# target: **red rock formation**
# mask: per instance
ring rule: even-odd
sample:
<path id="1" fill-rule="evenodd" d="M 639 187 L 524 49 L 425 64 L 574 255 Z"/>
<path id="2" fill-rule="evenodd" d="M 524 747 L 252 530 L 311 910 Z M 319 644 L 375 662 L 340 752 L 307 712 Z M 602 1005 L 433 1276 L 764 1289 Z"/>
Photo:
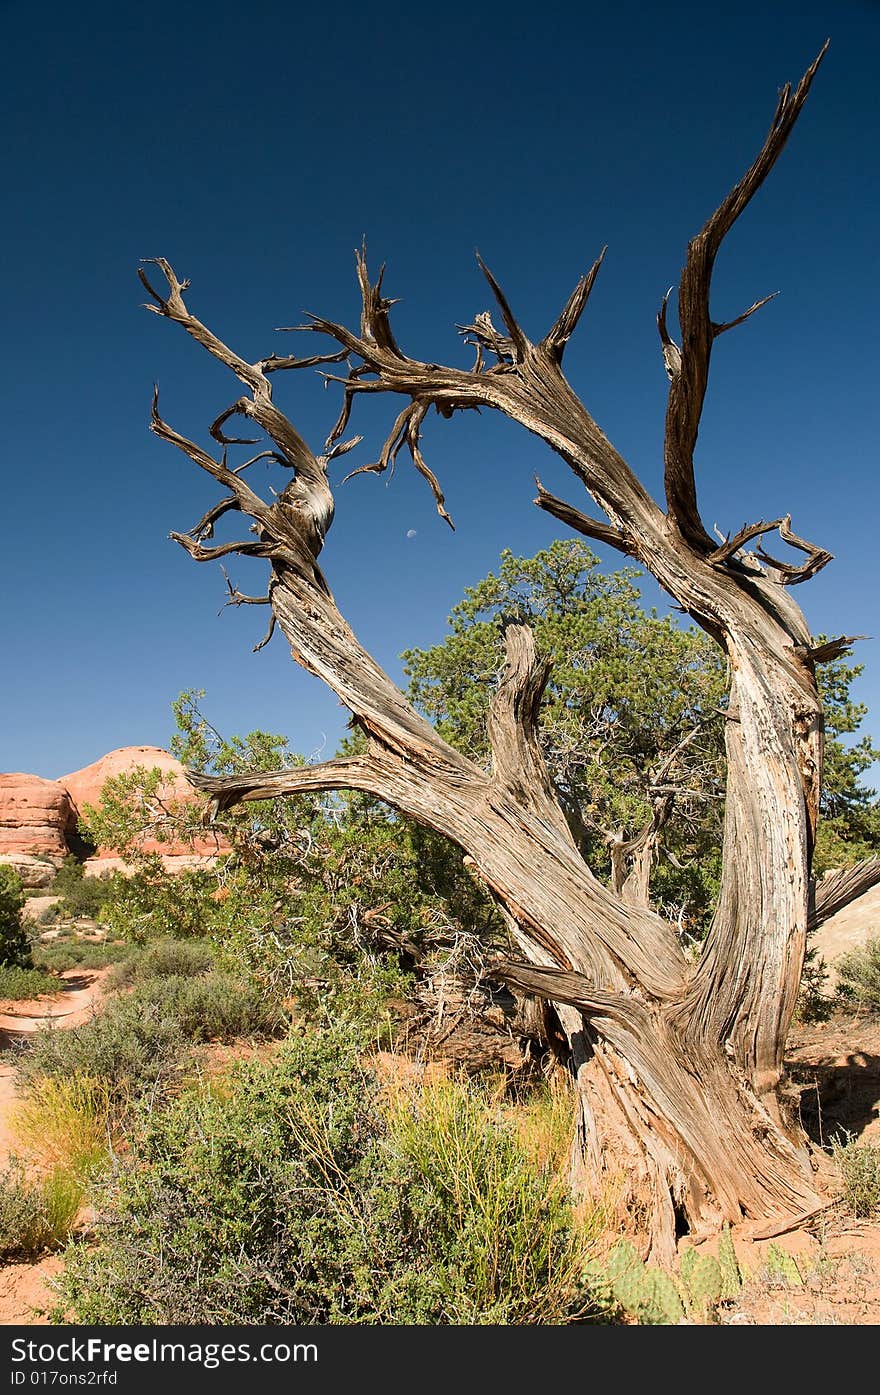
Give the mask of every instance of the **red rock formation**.
<path id="1" fill-rule="evenodd" d="M 24 773 L 0 773 L 0 861 L 15 867 L 27 887 L 48 885 L 67 853 L 77 846 L 78 821 L 86 805 L 98 805 L 105 780 L 140 767 L 161 769 L 165 778 L 161 798 L 172 803 L 193 801 L 195 794 L 186 780 L 182 764 L 161 748 L 137 745 L 113 751 L 92 764 L 55 781 Z M 144 851 L 160 853 L 171 871 L 191 866 L 229 850 L 225 841 L 206 830 L 204 835 L 191 842 L 146 838 L 140 843 Z M 96 856 L 87 861 L 86 873 L 95 874 L 120 866 L 119 851 L 113 848 L 99 848 Z"/>
<path id="2" fill-rule="evenodd" d="M 63 777 L 59 782 L 68 791 L 75 816 L 79 817 L 86 805 L 98 805 L 105 781 L 141 766 L 149 770 L 159 767 L 164 776 L 162 799 L 173 803 L 193 801 L 195 795 L 185 776 L 182 764 L 163 749 L 152 746 L 134 746 L 112 751 L 87 767 Z M 177 840 L 165 841 L 149 838 L 141 839 L 140 846 L 145 852 L 158 852 L 168 859 L 170 866 L 185 865 L 194 857 L 201 859 L 228 850 L 228 845 L 221 839 L 207 831 L 205 835 L 191 842 Z M 104 870 L 99 864 L 103 861 L 109 870 L 111 859 L 119 859 L 119 849 L 99 848 L 94 858 L 89 859 L 87 873 Z"/>
<path id="3" fill-rule="evenodd" d="M 17 867 L 26 885 L 42 885 L 43 881 L 32 879 L 34 859 L 44 859 L 44 866 L 59 865 L 68 851 L 67 834 L 74 828 L 74 816 L 69 795 L 62 783 L 23 773 L 2 773 L 0 777 L 0 854 L 5 862 Z M 54 873 L 46 873 L 49 880 Z"/>

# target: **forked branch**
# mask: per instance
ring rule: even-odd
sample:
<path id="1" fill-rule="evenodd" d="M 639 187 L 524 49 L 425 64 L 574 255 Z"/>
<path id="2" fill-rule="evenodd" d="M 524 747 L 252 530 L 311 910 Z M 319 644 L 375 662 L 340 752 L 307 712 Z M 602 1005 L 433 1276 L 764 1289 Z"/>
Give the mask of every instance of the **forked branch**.
<path id="1" fill-rule="evenodd" d="M 742 529 L 732 537 L 727 540 L 708 557 L 709 563 L 714 566 L 721 566 L 736 555 L 747 543 L 756 537 L 761 536 L 781 526 L 783 519 L 777 519 L 770 522 L 761 520 L 751 525 L 744 525 Z"/>
<path id="2" fill-rule="evenodd" d="M 249 365 L 190 312 L 182 296 L 190 283 L 179 279 L 165 258 L 146 259 L 161 270 L 168 285 L 167 295 L 161 295 L 152 285 L 141 266 L 138 275 L 155 304 L 146 307 L 180 324 L 192 338 L 234 373 L 253 395 L 240 398 L 212 424 L 213 435 L 225 446 L 242 438 L 226 438 L 221 428 L 231 415 L 242 415 L 252 420 L 268 435 L 283 463 L 295 473 L 284 493 L 284 503 L 296 511 L 296 528 L 286 531 L 289 544 L 302 553 L 304 531 L 306 547 L 314 560 L 318 556 L 333 513 L 333 502 L 326 478 L 326 458 L 315 456 L 287 418 L 272 402 L 272 386 L 262 361 Z M 240 477 L 172 430 L 158 415 L 158 391 L 154 396 L 152 428 L 156 434 L 183 449 L 192 459 L 230 489 L 246 512 L 265 523 L 270 508 L 242 482 Z M 279 513 L 273 509 L 273 523 L 277 529 Z"/>
<path id="3" fill-rule="evenodd" d="M 666 330 L 666 296 L 657 320 L 671 381 L 667 408 L 664 453 L 666 499 L 669 513 L 685 539 L 701 554 L 714 550 L 703 524 L 698 509 L 694 469 L 694 452 L 707 385 L 712 344 L 717 335 L 741 323 L 767 301 L 759 301 L 735 320 L 718 325 L 711 319 L 709 302 L 712 272 L 721 243 L 771 171 L 783 149 L 800 112 L 828 46 L 827 42 L 792 94 L 790 84 L 782 90 L 769 133 L 755 161 L 691 241 L 678 291 L 678 312 L 681 329 L 681 348 L 674 345 Z"/>
<path id="4" fill-rule="evenodd" d="M 554 325 L 542 341 L 541 347 L 557 364 L 561 364 L 566 346 L 580 319 L 593 288 L 597 276 L 607 251 L 607 244 L 602 250 L 588 273 L 580 278 Z"/>
<path id="5" fill-rule="evenodd" d="M 779 535 L 783 541 L 808 555 L 808 561 L 798 567 L 779 561 L 768 554 L 759 546 L 755 551 L 763 562 L 773 568 L 782 584 L 790 586 L 807 580 L 814 576 L 834 558 L 829 551 L 809 542 L 795 534 L 791 529 L 791 516 L 787 515 L 779 524 Z"/>

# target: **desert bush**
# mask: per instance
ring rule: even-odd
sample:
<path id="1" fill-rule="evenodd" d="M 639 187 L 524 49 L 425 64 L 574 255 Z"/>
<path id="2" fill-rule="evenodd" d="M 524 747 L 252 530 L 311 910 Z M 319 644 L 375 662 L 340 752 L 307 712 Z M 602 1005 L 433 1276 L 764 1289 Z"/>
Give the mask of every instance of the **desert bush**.
<path id="1" fill-rule="evenodd" d="M 214 1040 L 229 1041 L 239 1037 L 271 1036 L 279 1030 L 284 1020 L 281 1009 L 269 1000 L 259 985 L 220 971 L 194 977 L 182 974 L 145 978 L 138 983 L 126 1001 L 126 1011 L 143 1011 L 147 1017 L 175 1023 L 185 1039 L 194 1042 Z"/>
<path id="2" fill-rule="evenodd" d="M 55 977 L 41 968 L 26 968 L 10 965 L 1 965 L 0 970 L 0 999 L 19 1000 L 35 998 L 42 994 L 53 994 L 61 991 L 63 984 Z"/>
<path id="3" fill-rule="evenodd" d="M 186 1039 L 178 1023 L 164 1017 L 160 1007 L 126 997 L 110 1000 L 101 1014 L 81 1026 L 64 1030 L 49 1026 L 39 1031 L 21 1052 L 16 1073 L 20 1084 L 26 1090 L 37 1078 L 82 1076 L 106 1080 L 116 1106 L 123 1107 L 140 1093 L 153 1091 L 180 1078 L 191 1065 Z"/>
<path id="4" fill-rule="evenodd" d="M 880 1217 L 880 1146 L 860 1143 L 849 1134 L 832 1141 L 832 1152 L 840 1171 L 841 1187 L 841 1198 L 847 1210 L 856 1218 Z"/>
<path id="5" fill-rule="evenodd" d="M 144 949 L 130 946 L 122 961 L 118 963 L 111 977 L 112 987 L 122 987 L 150 978 L 174 976 L 179 977 L 195 977 L 206 974 L 215 966 L 215 952 L 208 942 L 175 939 L 164 937 L 149 943 Z"/>
<path id="6" fill-rule="evenodd" d="M 109 931 L 115 937 L 143 945 L 156 938 L 200 938 L 209 935 L 222 920 L 221 906 L 211 898 L 218 886 L 217 874 L 209 868 L 198 867 L 172 873 L 165 868 L 158 854 L 132 855 L 133 874 L 126 876 L 116 875 L 107 882 L 107 897 L 102 914 Z"/>
<path id="7" fill-rule="evenodd" d="M 34 962 L 38 967 L 60 973 L 72 968 L 95 969 L 123 962 L 135 953 L 134 947 L 126 944 L 65 939 L 35 946 L 33 954 Z"/>
<path id="8" fill-rule="evenodd" d="M 85 876 L 82 862 L 69 853 L 60 867 L 48 893 L 61 896 L 62 900 L 51 909 L 55 918 L 59 916 L 99 918 L 103 907 L 108 894 L 109 880 L 106 875 L 99 878 Z"/>
<path id="9" fill-rule="evenodd" d="M 31 1258 L 49 1249 L 55 1249 L 64 1244 L 71 1232 L 82 1201 L 82 1189 L 63 1172 L 53 1173 L 37 1181 L 28 1180 L 21 1161 L 13 1159 L 0 1174 L 0 1255 L 4 1258 Z"/>
<path id="10" fill-rule="evenodd" d="M 111 1082 L 103 1078 L 74 1074 L 69 1076 L 49 1075 L 32 1077 L 13 1109 L 10 1118 L 12 1132 L 30 1162 L 45 1173 L 66 1171 L 81 1184 L 85 1183 L 105 1161 L 118 1134 L 119 1120 Z"/>
<path id="11" fill-rule="evenodd" d="M 828 991 L 828 969 L 824 959 L 820 956 L 815 946 L 811 945 L 808 939 L 808 943 L 795 1012 L 796 1021 L 807 1023 L 826 1022 L 834 1012 L 834 1000 Z"/>
<path id="12" fill-rule="evenodd" d="M 839 959 L 836 965 L 838 984 L 837 992 L 840 999 L 845 1005 L 873 1015 L 880 1015 L 880 937 L 868 940 L 862 948 L 850 952 Z"/>
<path id="13" fill-rule="evenodd" d="M 142 1111 L 128 1151 L 97 1196 L 98 1218 L 90 1246 L 69 1246 L 59 1284 L 65 1312 L 78 1322 L 104 1324 L 522 1323 L 571 1321 L 591 1306 L 578 1284 L 583 1244 L 556 1178 L 530 1161 L 494 1102 L 464 1085 L 450 1084 L 434 1095 L 387 1098 L 361 1062 L 362 1045 L 347 1026 L 289 1039 L 271 1063 L 249 1062 L 219 1084 L 192 1087 L 162 1110 Z"/>
<path id="14" fill-rule="evenodd" d="M 400 1321 L 473 1325 L 559 1323 L 573 1319 L 578 1285 L 594 1234 L 585 1221 L 575 1230 L 568 1197 L 559 1172 L 555 1130 L 550 1132 L 551 1150 L 544 1165 L 535 1162 L 535 1153 L 521 1142 L 515 1123 L 499 1102 L 471 1082 L 434 1080 L 416 1091 L 397 1095 L 389 1110 L 385 1166 L 396 1204 L 392 1216 L 419 1259 L 388 1286 L 392 1310 L 409 1314 Z M 530 1144 L 547 1136 L 531 1118 Z"/>

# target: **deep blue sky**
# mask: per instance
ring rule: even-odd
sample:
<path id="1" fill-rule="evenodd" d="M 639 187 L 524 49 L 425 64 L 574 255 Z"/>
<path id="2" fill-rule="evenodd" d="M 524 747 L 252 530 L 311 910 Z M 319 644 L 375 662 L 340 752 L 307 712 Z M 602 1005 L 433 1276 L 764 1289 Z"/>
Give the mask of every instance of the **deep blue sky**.
<path id="1" fill-rule="evenodd" d="M 1 6 L 5 209 L 2 618 L 6 677 L 0 689 L 0 768 L 57 777 L 120 745 L 169 742 L 172 699 L 187 686 L 207 689 L 206 712 L 226 734 L 260 727 L 285 732 L 304 754 L 333 754 L 345 718 L 335 699 L 293 664 L 281 639 L 252 656 L 266 612 L 226 610 L 219 567 L 195 565 L 166 534 L 189 528 L 217 495 L 213 482 L 147 432 L 151 383 L 159 380 L 166 419 L 206 443 L 208 422 L 237 395 L 235 381 L 174 326 L 142 311 L 137 258 L 163 254 L 192 282 L 189 306 L 246 357 L 295 347 L 272 327 L 298 322 L 303 310 L 356 319 L 353 250 L 365 233 L 373 261 L 386 260 L 401 342 L 416 356 L 465 363 L 454 328 L 490 302 L 472 255 L 480 248 L 529 332 L 540 335 L 604 242 L 609 253 L 566 367 L 599 423 L 652 489 L 657 489 L 666 385 L 653 320 L 662 291 L 677 279 L 687 241 L 759 149 L 783 81 L 797 80 L 829 34 L 833 44 L 779 165 L 723 248 L 715 276 L 714 317 L 727 320 L 771 290 L 780 298 L 717 345 L 698 455 L 703 518 L 726 530 L 791 511 L 795 529 L 833 551 L 838 560 L 797 593 L 814 632 L 880 634 L 876 606 L 877 452 L 878 42 L 878 3 L 674 4 L 445 4 L 441 7 L 206 3 L 133 6 Z M 427 487 L 402 460 L 393 480 L 363 475 L 342 487 L 323 562 L 338 600 L 362 639 L 397 677 L 401 649 L 440 640 L 451 605 L 510 548 L 530 555 L 562 530 L 532 506 L 533 473 L 577 504 L 580 487 L 543 445 L 505 423 L 469 413 L 451 422 L 429 419 L 424 451 L 443 481 L 457 533 L 438 520 Z M 301 373 L 275 380 L 278 399 L 317 449 L 339 404 Z M 352 422 L 368 439 L 336 472 L 375 457 L 395 403 Z M 857 650 L 866 670 L 855 694 L 880 713 L 880 637 Z M 263 564 L 232 561 L 232 577 L 243 590 L 258 590 Z"/>

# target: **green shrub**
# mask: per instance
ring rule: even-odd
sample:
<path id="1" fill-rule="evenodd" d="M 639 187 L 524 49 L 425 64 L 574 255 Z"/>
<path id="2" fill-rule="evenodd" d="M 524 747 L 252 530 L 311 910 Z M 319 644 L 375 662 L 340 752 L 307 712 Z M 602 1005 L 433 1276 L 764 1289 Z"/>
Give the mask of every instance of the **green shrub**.
<path id="1" fill-rule="evenodd" d="M 159 854 L 140 854 L 132 858 L 133 874 L 124 876 L 116 875 L 107 882 L 103 919 L 114 936 L 142 944 L 157 938 L 204 938 L 223 918 L 220 903 L 213 901 L 211 894 L 217 890 L 217 876 L 210 868 L 196 867 L 173 873 L 166 869 Z"/>
<path id="2" fill-rule="evenodd" d="M 581 1271 L 582 1248 L 569 1207 L 555 1180 L 527 1161 L 511 1128 L 485 1098 L 462 1086 L 452 1086 L 435 1101 L 388 1103 L 360 1061 L 361 1044 L 348 1028 L 290 1038 L 271 1063 L 249 1062 L 218 1085 L 190 1089 L 162 1110 L 140 1111 L 128 1152 L 97 1196 L 98 1219 L 89 1246 L 69 1246 L 59 1284 L 67 1320 L 100 1324 L 245 1324 L 566 1322 L 581 1316 L 591 1306 L 574 1278 Z"/>
<path id="3" fill-rule="evenodd" d="M 278 1031 L 284 1021 L 280 1010 L 268 1000 L 260 986 L 220 971 L 193 977 L 173 973 L 161 978 L 146 978 L 137 984 L 127 1001 L 126 1011 L 142 1011 L 149 1017 L 175 1023 L 185 1038 L 193 1042 L 214 1040 L 229 1041 L 238 1037 L 270 1036 Z"/>
<path id="4" fill-rule="evenodd" d="M 36 945 L 33 954 L 34 962 L 39 967 L 61 973 L 72 968 L 95 969 L 124 962 L 136 952 L 133 946 L 124 944 L 64 939 L 66 940 Z"/>
<path id="5" fill-rule="evenodd" d="M 7 864 L 0 864 L 0 966 L 31 967 L 32 963 L 30 941 L 23 924 L 21 914 L 24 903 L 23 889 L 19 876 Z"/>
<path id="6" fill-rule="evenodd" d="M 840 1170 L 842 1200 L 847 1210 L 856 1218 L 880 1217 L 880 1147 L 868 1144 L 861 1144 L 850 1135 L 845 1138 L 833 1140 L 832 1145 L 833 1156 Z"/>
<path id="7" fill-rule="evenodd" d="M 880 938 L 871 938 L 864 946 L 841 957 L 836 964 L 838 983 L 838 995 L 845 1004 L 872 1015 L 880 1015 Z"/>
<path id="8" fill-rule="evenodd" d="M 104 1079 L 108 1084 L 118 1105 L 124 1105 L 141 1093 L 177 1079 L 191 1066 L 186 1040 L 177 1021 L 165 1019 L 159 1007 L 127 998 L 110 1000 L 101 1014 L 78 1027 L 62 1030 L 56 1027 L 47 1027 L 38 1032 L 22 1051 L 18 1062 L 17 1079 L 24 1088 L 39 1077 L 68 1077 L 76 1075 Z"/>
<path id="9" fill-rule="evenodd" d="M 60 895 L 62 900 L 52 908 L 53 918 L 62 915 L 74 918 L 81 917 L 98 918 L 108 895 L 108 879 L 106 875 L 99 878 L 85 876 L 83 864 L 70 853 L 65 858 L 49 890 L 50 894 Z"/>
<path id="10" fill-rule="evenodd" d="M 523 1324 L 567 1322 L 574 1317 L 577 1287 L 588 1251 L 589 1230 L 575 1231 L 569 1200 L 560 1179 L 556 1158 L 551 1155 L 546 1166 L 536 1165 L 507 1111 L 476 1085 L 452 1080 L 429 1083 L 419 1091 L 399 1094 L 390 1108 L 383 1160 L 393 1202 L 388 1214 L 393 1227 L 414 1252 L 410 1270 L 394 1277 L 387 1290 L 388 1311 L 408 1314 L 398 1321 L 463 1324 Z"/>
<path id="11" fill-rule="evenodd" d="M 49 1249 L 59 1248 L 69 1237 L 82 1201 L 83 1189 L 62 1171 L 54 1172 L 39 1181 L 29 1181 L 20 1160 L 13 1159 L 0 1174 L 0 1255 L 4 1258 L 31 1258 Z"/>
<path id="12" fill-rule="evenodd" d="M 150 978 L 175 976 L 180 977 L 197 977 L 208 973 L 215 966 L 215 954 L 211 944 L 201 941 L 162 938 L 150 943 L 142 949 L 130 945 L 122 963 L 118 964 L 111 977 L 112 987 L 121 987 Z"/>
<path id="13" fill-rule="evenodd" d="M 62 990 L 63 984 L 56 977 L 40 968 L 25 968 L 17 966 L 4 965 L 0 967 L 0 999 L 15 1000 L 33 999 L 43 994 L 56 994 Z"/>

